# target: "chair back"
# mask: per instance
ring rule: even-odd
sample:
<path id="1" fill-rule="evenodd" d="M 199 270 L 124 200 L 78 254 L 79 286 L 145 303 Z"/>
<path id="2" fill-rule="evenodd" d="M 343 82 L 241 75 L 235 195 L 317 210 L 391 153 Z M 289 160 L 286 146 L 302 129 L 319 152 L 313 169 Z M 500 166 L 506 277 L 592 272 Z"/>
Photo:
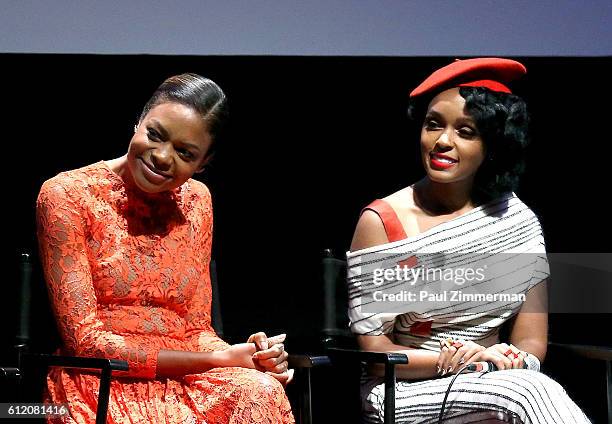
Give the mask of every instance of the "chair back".
<path id="1" fill-rule="evenodd" d="M 1 401 L 24 402 L 40 402 L 44 385 L 44 377 L 47 371 L 26 362 L 27 354 L 31 352 L 52 353 L 60 344 L 59 333 L 52 313 L 46 288 L 36 253 L 30 250 L 18 250 L 13 263 L 15 271 L 12 275 L 16 278 L 15 303 L 5 305 L 16 315 L 13 323 L 10 337 L 3 341 L 6 348 L 11 351 L 9 355 L 3 355 L 3 365 L 0 369 L 0 397 Z"/>
<path id="2" fill-rule="evenodd" d="M 223 324 L 221 308 L 220 297 L 218 287 L 218 279 L 217 274 L 216 263 L 214 259 L 210 263 L 210 276 L 212 291 L 211 318 L 211 324 L 213 328 L 219 337 L 223 338 L 224 333 L 223 328 Z"/>
<path id="3" fill-rule="evenodd" d="M 351 332 L 349 327 L 348 310 L 348 293 L 346 281 L 347 265 L 345 258 L 338 258 L 331 249 L 324 249 L 321 264 L 321 270 L 323 289 L 323 316 L 322 341 L 324 348 L 337 347 L 354 348 L 356 345 L 355 339 Z"/>

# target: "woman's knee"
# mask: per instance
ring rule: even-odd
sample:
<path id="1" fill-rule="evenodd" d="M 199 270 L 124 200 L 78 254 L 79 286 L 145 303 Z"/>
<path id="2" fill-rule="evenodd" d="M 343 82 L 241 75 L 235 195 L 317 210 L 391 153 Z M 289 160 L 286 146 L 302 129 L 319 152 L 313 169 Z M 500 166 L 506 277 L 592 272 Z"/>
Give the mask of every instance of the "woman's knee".
<path id="1" fill-rule="evenodd" d="M 273 377 L 269 375 L 259 371 L 252 369 L 245 369 L 244 375 L 242 378 L 245 383 L 244 389 L 256 392 L 274 392 L 283 391 L 284 389 L 280 382 Z"/>
<path id="2" fill-rule="evenodd" d="M 545 374 L 541 372 L 530 370 L 509 370 L 510 375 L 514 380 L 516 384 L 524 390 L 537 390 L 541 391 L 543 390 L 550 391 L 552 388 L 555 391 L 563 390 L 562 386 L 554 380 Z"/>

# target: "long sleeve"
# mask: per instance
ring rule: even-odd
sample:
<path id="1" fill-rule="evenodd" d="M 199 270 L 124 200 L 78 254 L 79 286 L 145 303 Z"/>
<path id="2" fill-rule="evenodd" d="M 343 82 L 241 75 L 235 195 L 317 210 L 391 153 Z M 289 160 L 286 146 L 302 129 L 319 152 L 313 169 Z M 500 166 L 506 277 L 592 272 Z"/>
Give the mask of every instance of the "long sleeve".
<path id="1" fill-rule="evenodd" d="M 87 251 L 87 214 L 77 195 L 85 190 L 80 184 L 72 184 L 72 180 L 64 180 L 56 178 L 46 182 L 42 187 L 37 200 L 37 222 L 40 256 L 50 298 L 61 335 L 68 352 L 76 355 L 90 357 L 101 357 L 128 360 L 130 370 L 120 375 L 147 378 L 155 378 L 158 347 L 153 338 L 149 339 L 141 336 L 137 338 L 124 334 L 119 335 L 105 329 L 105 324 L 99 319 L 97 299 L 92 279 Z"/>
<path id="2" fill-rule="evenodd" d="M 210 276 L 210 265 L 212 245 L 213 216 L 212 209 L 211 194 L 205 186 L 201 186 L 200 199 L 197 206 L 199 218 L 201 219 L 199 236 L 201 243 L 197 248 L 201 251 L 195 253 L 204 261 L 204 271 L 199 278 L 195 293 L 187 303 L 187 313 L 185 317 L 187 342 L 194 350 L 202 352 L 214 351 L 227 349 L 229 345 L 217 336 L 211 325 L 211 313 L 212 291 Z"/>

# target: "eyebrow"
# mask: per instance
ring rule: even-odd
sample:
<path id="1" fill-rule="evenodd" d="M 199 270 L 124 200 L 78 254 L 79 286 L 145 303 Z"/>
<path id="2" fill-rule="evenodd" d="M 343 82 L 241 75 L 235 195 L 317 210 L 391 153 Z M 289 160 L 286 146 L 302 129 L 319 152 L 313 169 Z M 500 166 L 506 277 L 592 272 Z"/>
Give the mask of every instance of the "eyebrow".
<path id="1" fill-rule="evenodd" d="M 433 109 L 431 109 L 427 111 L 425 115 L 425 118 L 435 118 L 439 119 L 443 117 L 441 113 Z"/>
<path id="2" fill-rule="evenodd" d="M 156 128 L 160 133 L 162 137 L 162 138 L 166 139 L 170 138 L 168 132 L 164 127 L 157 119 L 151 117 L 150 121 L 158 128 Z M 200 152 L 200 148 L 196 145 L 189 142 L 181 141 L 181 144 L 189 148 L 193 149 L 198 153 Z"/>
<path id="3" fill-rule="evenodd" d="M 458 118 L 458 121 L 462 123 L 467 124 L 474 126 L 476 126 L 477 125 L 475 119 L 468 115 L 463 114 L 465 115 L 463 116 Z M 425 115 L 426 119 L 428 117 L 443 118 L 443 115 L 439 112 L 434 109 L 429 109 Z"/>

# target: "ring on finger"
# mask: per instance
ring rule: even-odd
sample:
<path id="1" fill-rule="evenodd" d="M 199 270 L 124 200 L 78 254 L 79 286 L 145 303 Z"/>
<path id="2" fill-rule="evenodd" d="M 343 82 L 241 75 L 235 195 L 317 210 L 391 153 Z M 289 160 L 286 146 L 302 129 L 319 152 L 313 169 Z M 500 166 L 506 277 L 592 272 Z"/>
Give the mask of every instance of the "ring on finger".
<path id="1" fill-rule="evenodd" d="M 511 355 L 513 359 L 519 358 L 518 357 L 519 355 L 511 349 L 509 349 L 503 354 L 507 357 L 510 358 Z"/>
<path id="2" fill-rule="evenodd" d="M 456 341 L 450 337 L 448 337 L 440 341 L 441 348 L 445 347 L 446 346 L 448 348 L 452 347 L 454 342 Z"/>

